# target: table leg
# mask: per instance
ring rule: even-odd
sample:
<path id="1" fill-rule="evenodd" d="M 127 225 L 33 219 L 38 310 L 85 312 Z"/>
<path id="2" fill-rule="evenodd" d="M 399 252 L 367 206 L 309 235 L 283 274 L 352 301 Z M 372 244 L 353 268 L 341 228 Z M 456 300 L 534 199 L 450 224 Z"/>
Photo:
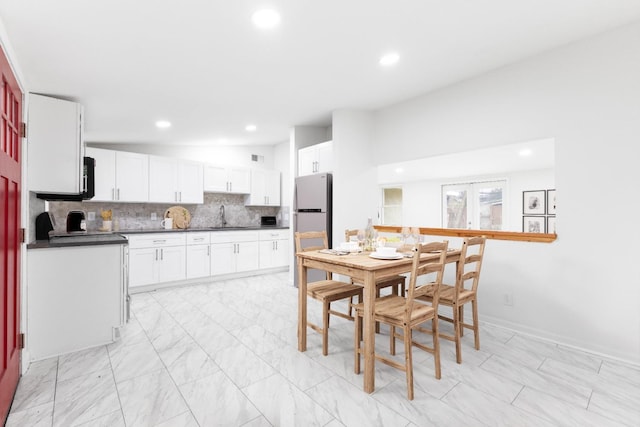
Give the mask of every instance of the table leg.
<path id="1" fill-rule="evenodd" d="M 376 287 L 374 273 L 366 271 L 365 275 L 363 295 L 364 301 L 363 324 L 364 358 L 364 391 L 371 394 L 375 388 L 375 333 L 374 310 Z"/>
<path id="2" fill-rule="evenodd" d="M 299 271 L 298 296 L 298 328 L 297 332 L 298 342 L 298 350 L 302 352 L 306 351 L 307 343 L 307 268 L 303 264 L 302 259 L 298 257 L 297 264 Z"/>

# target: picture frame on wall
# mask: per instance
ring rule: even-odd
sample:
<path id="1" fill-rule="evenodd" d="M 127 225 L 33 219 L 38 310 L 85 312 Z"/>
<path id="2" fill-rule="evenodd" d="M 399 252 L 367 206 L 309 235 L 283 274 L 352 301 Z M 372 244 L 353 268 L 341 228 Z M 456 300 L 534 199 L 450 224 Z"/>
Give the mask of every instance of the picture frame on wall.
<path id="1" fill-rule="evenodd" d="M 546 190 L 537 190 L 535 191 L 523 191 L 523 215 L 544 215 L 546 212 Z"/>
<path id="2" fill-rule="evenodd" d="M 547 201 L 546 199 L 547 214 L 551 215 L 555 215 L 556 213 L 556 190 L 554 189 L 549 189 L 551 190 L 547 190 Z"/>
<path id="3" fill-rule="evenodd" d="M 547 218 L 546 231 L 547 233 L 552 234 L 557 234 L 556 223 L 556 217 L 554 216 L 548 216 Z"/>
<path id="4" fill-rule="evenodd" d="M 545 216 L 523 216 L 523 227 L 522 231 L 526 233 L 546 233 L 545 225 L 546 227 L 545 220 Z"/>

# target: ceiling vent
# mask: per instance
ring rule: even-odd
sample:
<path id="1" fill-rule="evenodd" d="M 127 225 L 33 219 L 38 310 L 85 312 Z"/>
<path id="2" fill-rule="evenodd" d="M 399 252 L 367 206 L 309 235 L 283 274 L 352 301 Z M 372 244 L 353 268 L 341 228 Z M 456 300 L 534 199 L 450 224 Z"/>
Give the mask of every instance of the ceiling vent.
<path id="1" fill-rule="evenodd" d="M 260 155 L 252 154 L 251 156 L 251 160 L 254 162 L 260 163 L 264 163 L 264 156 Z"/>

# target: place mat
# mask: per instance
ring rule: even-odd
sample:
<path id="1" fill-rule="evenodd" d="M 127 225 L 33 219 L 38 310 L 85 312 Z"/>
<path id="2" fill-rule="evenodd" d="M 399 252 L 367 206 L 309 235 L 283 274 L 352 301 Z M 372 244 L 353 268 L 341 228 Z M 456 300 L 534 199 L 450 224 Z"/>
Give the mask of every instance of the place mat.
<path id="1" fill-rule="evenodd" d="M 164 215 L 164 218 L 173 218 L 173 228 L 181 229 L 185 229 L 189 227 L 191 219 L 191 215 L 189 211 L 185 208 L 181 206 L 174 206 L 167 209 Z"/>

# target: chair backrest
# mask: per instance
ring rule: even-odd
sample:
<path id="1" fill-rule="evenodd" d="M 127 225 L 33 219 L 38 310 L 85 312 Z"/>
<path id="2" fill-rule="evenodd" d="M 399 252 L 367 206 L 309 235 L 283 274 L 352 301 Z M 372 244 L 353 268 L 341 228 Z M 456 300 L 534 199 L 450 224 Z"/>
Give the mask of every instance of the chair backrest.
<path id="1" fill-rule="evenodd" d="M 350 237 L 359 235 L 358 234 L 358 229 L 346 229 L 345 232 L 345 242 L 349 242 L 350 241 Z"/>
<path id="2" fill-rule="evenodd" d="M 486 238 L 483 236 L 464 238 L 461 250 L 460 259 L 456 275 L 456 291 L 454 297 L 457 298 L 459 293 L 464 290 L 477 291 L 484 253 Z"/>
<path id="3" fill-rule="evenodd" d="M 310 231 L 308 232 L 295 232 L 294 236 L 296 253 L 316 250 L 329 249 L 328 238 L 326 231 Z M 326 272 L 326 279 L 331 280 L 333 275 L 329 272 Z"/>
<path id="4" fill-rule="evenodd" d="M 294 236 L 295 238 L 295 244 L 296 252 L 301 252 L 324 249 L 328 249 L 328 237 L 326 231 L 310 231 L 308 232 L 296 232 Z"/>
<path id="5" fill-rule="evenodd" d="M 439 299 L 440 287 L 442 283 L 447 254 L 448 245 L 448 241 L 441 242 L 434 242 L 415 245 L 414 250 L 413 262 L 409 284 L 406 296 L 406 303 L 405 314 L 409 320 L 415 303 L 415 299 L 433 291 L 431 298 L 433 307 L 437 310 Z M 428 283 L 418 284 L 418 280 L 422 277 L 424 279 L 425 275 Z M 423 259 L 423 255 L 431 255 L 429 260 Z M 436 258 L 432 258 L 435 253 L 440 255 Z"/>

